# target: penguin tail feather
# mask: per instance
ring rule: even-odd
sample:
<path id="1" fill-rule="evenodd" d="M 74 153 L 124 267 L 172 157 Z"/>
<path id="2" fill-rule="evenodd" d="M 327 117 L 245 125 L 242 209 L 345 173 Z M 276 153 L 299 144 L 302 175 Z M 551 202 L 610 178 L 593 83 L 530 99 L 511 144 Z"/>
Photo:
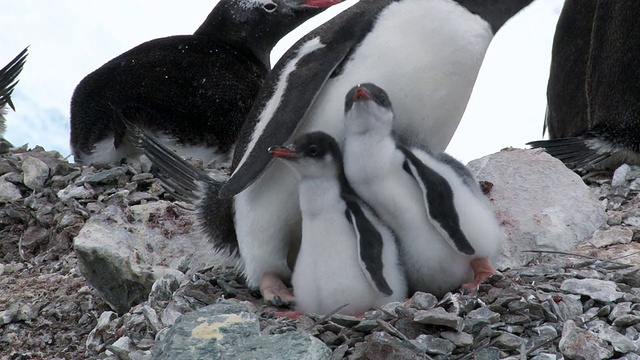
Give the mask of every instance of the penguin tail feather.
<path id="1" fill-rule="evenodd" d="M 121 128 L 129 142 L 142 151 L 152 163 L 152 172 L 161 182 L 166 191 L 177 199 L 190 205 L 196 213 L 199 226 L 218 252 L 225 252 L 231 257 L 239 256 L 237 239 L 234 225 L 233 198 L 221 199 L 218 195 L 220 188 L 226 183 L 211 178 L 206 172 L 197 168 L 163 145 L 154 135 L 130 122 L 118 110 L 115 121 L 116 128 Z"/>
<path id="2" fill-rule="evenodd" d="M 15 108 L 11 100 L 11 95 L 18 82 L 16 79 L 22 70 L 26 61 L 28 48 L 28 46 L 4 67 L 0 71 L 0 109 L 7 105 L 15 111 Z"/>
<path id="3" fill-rule="evenodd" d="M 613 153 L 589 146 L 586 138 L 580 137 L 569 137 L 550 140 L 542 140 L 529 142 L 526 144 L 534 148 L 544 148 L 547 153 L 563 162 L 568 167 L 572 169 L 583 168 L 587 168 L 592 166 L 596 166 L 609 158 Z"/>

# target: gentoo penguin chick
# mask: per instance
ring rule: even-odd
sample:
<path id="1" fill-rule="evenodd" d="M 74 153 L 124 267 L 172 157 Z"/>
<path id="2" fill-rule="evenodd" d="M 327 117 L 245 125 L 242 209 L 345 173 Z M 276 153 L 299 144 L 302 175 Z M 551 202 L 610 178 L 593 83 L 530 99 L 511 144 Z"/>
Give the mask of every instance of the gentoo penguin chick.
<path id="1" fill-rule="evenodd" d="M 184 155 L 202 159 L 206 163 L 214 160 L 227 161 L 241 127 L 270 68 L 269 54 L 272 48 L 281 38 L 303 22 L 342 0 L 221 0 L 193 35 L 172 36 L 148 41 L 114 58 L 83 79 L 75 89 L 71 102 L 71 147 L 76 162 L 85 164 L 115 162 L 125 158 L 138 155 L 134 147 L 122 141 L 122 129 L 115 127 L 112 120 L 114 111 L 120 111 L 125 117 L 139 126 L 151 130 L 170 147 Z"/>
<path id="2" fill-rule="evenodd" d="M 396 113 L 395 132 L 420 144 L 429 144 L 434 151 L 444 151 L 463 114 L 484 56 L 494 34 L 504 23 L 533 0 L 456 1 L 452 0 L 361 0 L 305 36 L 283 55 L 267 78 L 242 129 L 234 154 L 231 177 L 220 193 L 221 197 L 234 196 L 235 227 L 240 253 L 246 265 L 245 272 L 249 286 L 257 286 L 266 275 L 275 282 L 289 279 L 291 272 L 286 260 L 291 249 L 295 249 L 300 237 L 300 216 L 295 180 L 283 162 L 273 162 L 266 150 L 274 144 L 282 144 L 299 134 L 320 130 L 329 133 L 340 143 L 344 140 L 343 110 L 345 93 L 357 82 L 371 81 L 383 86 L 391 94 Z"/>
<path id="3" fill-rule="evenodd" d="M 407 288 L 401 268 L 393 234 L 355 194 L 347 182 L 342 167 L 342 156 L 337 142 L 328 134 L 321 132 L 312 132 L 298 137 L 288 146 L 273 146 L 268 150 L 272 156 L 285 160 L 299 176 L 299 200 L 302 216 L 302 239 L 292 278 L 292 282 L 298 311 L 306 313 L 326 314 L 346 304 L 339 312 L 352 315 L 361 314 L 371 308 L 393 301 L 406 299 Z"/>
<path id="4" fill-rule="evenodd" d="M 5 117 L 8 107 L 15 111 L 15 108 L 11 98 L 14 89 L 18 82 L 17 78 L 22 70 L 26 60 L 28 47 L 23 50 L 12 60 L 4 67 L 0 71 L 0 149 L 5 150 L 13 146 L 3 137 L 6 131 L 6 121 Z"/>
<path id="5" fill-rule="evenodd" d="M 489 258 L 498 254 L 504 235 L 491 208 L 478 183 L 464 165 L 444 153 L 436 154 L 424 149 L 408 146 L 393 137 L 392 130 L 394 115 L 391 102 L 385 91 L 373 84 L 368 83 L 355 86 L 347 94 L 345 104 L 345 116 L 346 136 L 344 148 L 344 166 L 346 177 L 358 195 L 369 204 L 385 223 L 389 225 L 400 241 L 401 254 L 410 287 L 440 296 L 461 286 L 465 290 L 475 290 L 480 282 L 494 271 Z"/>
<path id="6" fill-rule="evenodd" d="M 570 168 L 577 168 L 599 170 L 614 169 L 624 163 L 640 165 L 640 70 L 640 25 L 636 16 L 640 11 L 640 2 L 631 0 L 621 1 L 594 1 L 566 0 L 555 31 L 547 93 L 548 108 L 545 121 L 550 140 L 533 141 L 528 144 L 536 148 L 545 148 L 548 153 L 564 162 Z"/>

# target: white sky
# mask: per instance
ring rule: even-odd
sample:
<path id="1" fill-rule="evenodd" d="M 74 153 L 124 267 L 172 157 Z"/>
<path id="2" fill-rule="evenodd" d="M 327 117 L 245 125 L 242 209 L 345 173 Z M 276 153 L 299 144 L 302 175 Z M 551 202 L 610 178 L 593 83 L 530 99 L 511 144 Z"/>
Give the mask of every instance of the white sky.
<path id="1" fill-rule="evenodd" d="M 69 155 L 69 104 L 73 90 L 82 78 L 115 56 L 147 40 L 170 35 L 192 33 L 201 23 L 217 1 L 119 0 L 100 2 L 81 0 L 19 0 L 4 5 L 0 14 L 0 67 L 5 65 L 26 46 L 30 45 L 29 56 L 13 98 L 17 111 L 8 113 L 7 133 L 5 137 L 16 145 L 40 145 L 49 150 L 58 150 L 65 156 Z M 537 0 L 506 24 L 496 35 L 488 52 L 465 115 L 447 151 L 462 161 L 466 162 L 509 146 L 524 147 L 525 142 L 541 138 L 546 102 L 545 95 L 553 34 L 563 0 Z M 303 25 L 303 29 L 298 29 L 284 39 L 272 55 L 278 58 L 286 48 L 311 28 Z M 346 6 L 338 5 L 322 14 L 320 18 L 325 20 Z M 355 0 L 348 0 L 345 5 L 353 4 Z M 312 19 L 315 27 L 319 20 Z"/>

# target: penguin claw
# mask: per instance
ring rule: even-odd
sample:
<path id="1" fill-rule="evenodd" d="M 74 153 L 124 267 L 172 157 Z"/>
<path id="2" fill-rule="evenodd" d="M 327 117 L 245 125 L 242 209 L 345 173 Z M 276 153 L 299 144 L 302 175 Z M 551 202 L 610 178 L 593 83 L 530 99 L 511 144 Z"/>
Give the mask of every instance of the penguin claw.
<path id="1" fill-rule="evenodd" d="M 260 284 L 260 292 L 264 300 L 267 304 L 279 307 L 291 307 L 295 306 L 295 298 L 283 281 L 279 274 L 268 273 L 262 276 Z"/>

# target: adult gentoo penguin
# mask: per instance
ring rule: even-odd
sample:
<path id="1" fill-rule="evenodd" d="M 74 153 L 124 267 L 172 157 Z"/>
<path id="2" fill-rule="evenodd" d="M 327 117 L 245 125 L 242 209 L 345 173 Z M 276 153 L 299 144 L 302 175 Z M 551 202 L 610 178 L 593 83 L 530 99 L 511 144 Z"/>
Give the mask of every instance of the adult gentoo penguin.
<path id="1" fill-rule="evenodd" d="M 400 264 L 393 234 L 357 196 L 346 180 L 342 165 L 342 157 L 339 146 L 331 136 L 322 132 L 313 132 L 299 136 L 286 146 L 273 146 L 268 150 L 272 156 L 285 160 L 299 176 L 299 200 L 302 216 L 302 239 L 292 277 L 292 283 L 298 311 L 305 313 L 326 314 L 344 305 L 338 312 L 355 315 L 392 301 L 399 301 L 406 298 L 407 287 Z"/>
<path id="2" fill-rule="evenodd" d="M 640 164 L 640 69 L 640 25 L 637 20 L 637 15 L 640 11 L 640 3 L 632 0 L 614 1 L 592 1 L 566 0 L 555 33 L 547 92 L 548 108 L 546 120 L 550 140 L 533 141 L 528 145 L 545 148 L 547 152 L 561 160 L 570 168 L 601 169 L 614 169 L 623 163 Z"/>
<path id="3" fill-rule="evenodd" d="M 503 233 L 492 210 L 477 181 L 465 166 L 448 155 L 406 145 L 392 136 L 394 114 L 391 102 L 384 90 L 373 84 L 367 83 L 356 86 L 348 92 L 345 101 L 345 115 L 346 137 L 344 147 L 344 166 L 346 177 L 358 195 L 368 203 L 386 224 L 392 228 L 399 240 L 402 259 L 409 283 L 413 290 L 425 291 L 440 296 L 461 286 L 465 290 L 475 290 L 480 282 L 494 271 L 489 258 L 497 255 L 504 237 Z"/>
<path id="4" fill-rule="evenodd" d="M 6 130 L 6 121 L 5 116 L 8 107 L 15 111 L 15 107 L 11 99 L 11 96 L 18 82 L 17 78 L 22 70 L 26 60 L 28 47 L 23 50 L 5 66 L 0 71 L 0 149 L 10 148 L 12 145 L 4 139 L 4 134 Z"/>
<path id="5" fill-rule="evenodd" d="M 444 150 L 451 138 L 464 111 L 487 48 L 495 32 L 512 16 L 533 0 L 362 0 L 301 39 L 287 52 L 270 73 L 241 132 L 234 154 L 231 177 L 220 193 L 221 197 L 234 196 L 235 225 L 238 244 L 249 286 L 260 287 L 263 294 L 273 294 L 272 290 L 287 298 L 281 280 L 290 278 L 291 272 L 286 260 L 289 251 L 300 239 L 300 214 L 295 183 L 284 163 L 273 162 L 266 150 L 270 146 L 283 143 L 296 134 L 320 130 L 327 132 L 341 143 L 344 138 L 343 114 L 344 94 L 357 82 L 372 81 L 387 89 L 396 107 L 395 130 L 402 136 L 438 151 Z"/>
<path id="6" fill-rule="evenodd" d="M 220 0 L 193 35 L 172 36 L 148 41 L 114 58 L 83 79 L 75 89 L 71 102 L 71 146 L 76 162 L 88 164 L 118 161 L 136 154 L 135 149 L 122 140 L 122 129 L 115 128 L 113 122 L 114 112 L 118 111 L 131 121 L 154 132 L 171 147 L 179 150 L 182 154 L 202 159 L 206 163 L 215 159 L 224 161 L 228 159 L 242 125 L 264 79 L 270 68 L 269 54 L 273 46 L 285 35 L 303 22 L 341 0 Z"/>

